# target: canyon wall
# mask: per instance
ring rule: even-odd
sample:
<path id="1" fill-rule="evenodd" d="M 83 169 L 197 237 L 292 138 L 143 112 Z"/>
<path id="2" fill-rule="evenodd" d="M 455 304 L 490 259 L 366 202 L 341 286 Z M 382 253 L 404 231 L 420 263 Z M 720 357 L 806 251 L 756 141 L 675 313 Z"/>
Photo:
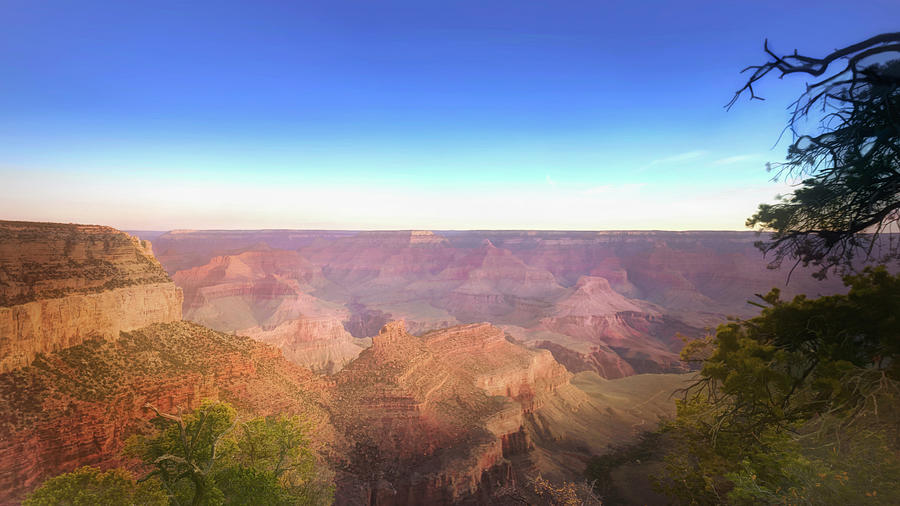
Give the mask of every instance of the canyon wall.
<path id="1" fill-rule="evenodd" d="M 353 338 L 338 319 L 325 317 L 311 318 L 300 317 L 286 321 L 271 328 L 254 327 L 237 332 L 281 349 L 286 359 L 314 371 L 331 374 L 337 372 L 358 355 L 364 349 L 355 343 Z"/>
<path id="2" fill-rule="evenodd" d="M 123 456 L 121 450 L 130 435 L 155 431 L 149 421 L 154 413 L 144 407 L 148 403 L 165 412 L 192 409 L 205 399 L 228 401 L 244 414 L 301 414 L 311 425 L 316 445 L 342 449 L 322 408 L 328 384 L 316 375 L 285 360 L 279 350 L 246 337 L 225 334 L 181 320 L 183 295 L 154 257 L 150 244 L 108 227 L 38 223 L 0 222 L 0 504 L 15 504 L 47 478 L 87 464 L 107 468 L 123 465 L 142 475 L 141 463 Z"/>
<path id="3" fill-rule="evenodd" d="M 108 227 L 97 226 L 12 222 L 0 221 L 0 373 L 28 365 L 37 355 L 72 346 L 93 338 L 116 339 L 121 331 L 129 331 L 154 323 L 180 320 L 182 315 L 182 294 L 153 256 L 150 244 Z"/>
<path id="4" fill-rule="evenodd" d="M 668 398 L 658 393 L 641 393 L 641 410 L 622 392 L 593 395 L 572 385 L 572 376 L 545 351 L 533 351 L 507 340 L 499 328 L 481 324 L 435 331 L 421 338 L 408 334 L 401 323 L 390 323 L 373 340 L 373 346 L 332 378 L 316 375 L 285 360 L 277 349 L 245 337 L 217 332 L 189 322 L 172 322 L 125 333 L 115 342 L 93 340 L 39 357 L 30 366 L 0 374 L 0 504 L 15 503 L 45 479 L 83 465 L 131 468 L 138 476 L 147 471 L 138 462 L 122 456 L 121 449 L 132 434 L 152 432 L 153 411 L 143 408 L 148 402 L 163 411 L 190 410 L 206 399 L 227 401 L 247 415 L 298 414 L 309 423 L 313 445 L 326 458 L 319 463 L 321 472 L 337 471 L 337 501 L 341 504 L 449 504 L 464 501 L 481 504 L 494 503 L 493 493 L 530 473 L 573 479 L 591 453 L 628 439 L 648 401 Z M 544 458 L 564 449 L 569 469 L 561 469 L 558 460 Z M 606 388 L 616 382 L 591 383 L 591 388 Z M 613 400 L 626 403 L 622 408 L 608 405 Z M 675 388 L 673 380 L 666 378 L 666 387 Z"/>
<path id="5" fill-rule="evenodd" d="M 318 372 L 335 373 L 362 351 L 342 323 L 350 318 L 351 311 L 344 306 L 315 297 L 311 293 L 329 285 L 320 269 L 294 251 L 276 250 L 264 245 L 256 245 L 240 254 L 217 256 L 204 265 L 176 272 L 172 278 L 184 291 L 184 318 L 217 330 L 247 335 L 280 348 L 287 359 Z"/>
<path id="6" fill-rule="evenodd" d="M 635 437 L 644 425 L 653 426 L 661 415 L 673 415 L 674 405 L 668 396 L 688 379 L 683 375 L 641 375 L 610 382 L 589 371 L 573 377 L 547 350 L 532 350 L 510 340 L 499 327 L 484 323 L 464 325 L 428 332 L 419 337 L 410 335 L 401 321 L 390 322 L 373 339 L 372 346 L 333 377 L 336 383 L 330 406 L 336 428 L 352 445 L 341 468 L 350 471 L 339 476 L 336 500 L 341 504 L 506 504 L 503 491 L 520 486 L 539 475 L 556 480 L 578 480 L 590 456 Z M 624 388 L 615 386 L 621 381 L 629 382 Z"/>
<path id="7" fill-rule="evenodd" d="M 508 341 L 501 330 L 488 324 L 465 325 L 428 333 L 421 337 L 410 336 L 402 322 L 391 322 L 373 338 L 373 344 L 336 376 L 337 387 L 333 409 L 335 425 L 360 447 L 372 446 L 369 452 L 352 454 L 351 468 L 360 470 L 338 490 L 340 503 L 411 504 L 449 504 L 484 493 L 498 483 L 509 483 L 514 471 L 510 458 L 528 453 L 531 449 L 530 436 L 525 432 L 526 416 L 540 410 L 546 397 L 555 395 L 557 389 L 567 384 L 571 375 L 544 350 L 534 351 Z"/>

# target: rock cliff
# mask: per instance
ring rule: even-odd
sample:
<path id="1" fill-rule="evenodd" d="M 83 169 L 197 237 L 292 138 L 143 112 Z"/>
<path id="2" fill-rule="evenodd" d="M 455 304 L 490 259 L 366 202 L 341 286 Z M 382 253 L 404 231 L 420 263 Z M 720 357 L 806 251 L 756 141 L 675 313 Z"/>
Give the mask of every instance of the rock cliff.
<path id="1" fill-rule="evenodd" d="M 0 221 L 0 373 L 28 365 L 38 353 L 45 353 L 75 345 L 92 338 L 116 339 L 121 331 L 128 331 L 154 323 L 181 320 L 182 291 L 173 284 L 153 255 L 150 244 L 108 227 Z"/>
<path id="2" fill-rule="evenodd" d="M 358 285 L 337 283 L 332 267 L 319 267 L 303 255 L 258 244 L 175 274 L 189 295 L 185 305 L 196 318 L 229 315 L 227 334 L 178 319 L 181 295 L 154 260 L 149 245 L 106 227 L 4 223 L 0 254 L 4 301 L 14 333 L 3 334 L 3 361 L 25 346 L 5 336 L 54 337 L 47 347 L 38 346 L 23 364 L 11 359 L 0 377 L 0 504 L 17 501 L 46 478 L 88 464 L 106 468 L 122 465 L 141 472 L 139 464 L 120 455 L 128 436 L 150 430 L 147 402 L 165 411 L 192 408 L 205 398 L 229 401 L 244 415 L 299 414 L 310 423 L 323 471 L 337 470 L 337 501 L 342 504 L 447 504 L 459 501 L 492 503 L 503 486 L 537 472 L 570 480 L 579 475 L 584 459 L 644 423 L 643 410 L 675 385 L 667 378 L 663 388 L 641 390 L 637 407 L 619 407 L 635 398 L 626 393 L 605 394 L 612 383 L 583 371 L 578 382 L 554 357 L 560 351 L 528 348 L 492 324 L 472 323 L 411 336 L 403 322 L 389 322 L 373 337 L 370 349 L 360 352 L 342 322 L 364 331 L 389 314 L 354 302 L 343 306 L 325 298 L 348 293 Z M 547 269 L 530 267 L 488 242 L 457 256 L 444 237 L 413 231 L 405 234 L 360 234 L 356 244 L 378 249 L 387 238 L 402 250 L 383 259 L 389 267 L 370 278 L 366 270 L 343 273 L 363 286 L 362 295 L 412 282 L 412 293 L 446 294 L 462 286 L 473 295 L 497 298 L 498 306 L 525 313 L 540 305 L 544 336 L 571 324 L 569 339 L 582 338 L 575 346 L 607 338 L 618 344 L 638 342 L 610 325 L 603 334 L 581 320 L 603 314 L 645 337 L 666 317 L 613 292 L 608 282 L 590 278 L 569 289 L 557 283 Z M 644 358 L 634 349 L 615 349 L 596 344 L 620 376 L 629 373 L 628 364 Z M 422 307 L 405 299 L 396 306 L 398 314 L 427 314 L 415 328 L 455 319 L 444 311 L 422 313 Z M 318 375 L 296 363 L 334 373 L 333 377 Z M 553 292 L 552 304 L 541 302 L 535 294 Z"/>
<path id="3" fill-rule="evenodd" d="M 420 338 L 408 334 L 402 322 L 388 323 L 373 339 L 373 344 L 336 376 L 337 388 L 333 405 L 336 426 L 356 442 L 356 448 L 373 448 L 368 452 L 352 454 L 347 468 L 360 470 L 344 479 L 344 486 L 339 487 L 338 502 L 392 504 L 448 504 L 484 491 L 484 481 L 511 465 L 507 458 L 530 451 L 530 440 L 524 429 L 527 415 L 539 410 L 545 396 L 552 395 L 559 386 L 567 383 L 571 375 L 545 351 L 533 351 L 508 341 L 501 330 L 488 324 L 466 325 L 428 333 Z"/>
<path id="4" fill-rule="evenodd" d="M 351 334 L 345 330 L 343 322 L 349 320 L 351 311 L 343 306 L 320 299 L 311 294 L 330 284 L 323 276 L 321 268 L 314 266 L 297 252 L 271 249 L 264 245 L 255 245 L 252 249 L 235 255 L 217 256 L 204 265 L 174 273 L 173 279 L 185 291 L 184 318 L 217 330 L 240 333 L 279 347 L 287 359 L 312 370 L 334 373 L 359 354 L 362 348 L 355 343 Z"/>
<path id="5" fill-rule="evenodd" d="M 354 343 L 353 338 L 338 319 L 325 317 L 319 318 L 300 318 L 289 320 L 270 329 L 256 327 L 237 332 L 281 349 L 286 359 L 316 372 L 335 373 L 356 357 L 364 348 Z"/>

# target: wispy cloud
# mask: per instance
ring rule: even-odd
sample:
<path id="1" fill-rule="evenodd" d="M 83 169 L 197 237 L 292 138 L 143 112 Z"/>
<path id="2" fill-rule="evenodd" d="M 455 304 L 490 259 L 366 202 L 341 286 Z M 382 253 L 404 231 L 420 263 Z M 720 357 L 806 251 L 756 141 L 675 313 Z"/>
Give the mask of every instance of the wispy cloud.
<path id="1" fill-rule="evenodd" d="M 546 180 L 549 185 L 553 187 L 556 187 L 557 184 L 555 180 L 553 180 L 549 174 L 547 175 L 546 176 Z"/>
<path id="2" fill-rule="evenodd" d="M 637 170 L 642 171 L 656 166 L 680 163 L 697 159 L 702 157 L 708 154 L 708 151 L 704 150 L 693 150 L 654 160 Z"/>
<path id="3" fill-rule="evenodd" d="M 708 152 L 704 150 L 696 150 L 692 151 L 686 152 L 664 158 L 655 160 L 650 164 L 659 164 L 674 163 L 686 161 L 694 159 L 699 158 L 707 154 Z"/>
<path id="4" fill-rule="evenodd" d="M 742 155 L 738 155 L 722 158 L 714 161 L 713 164 L 719 166 L 725 165 L 729 165 L 758 158 L 758 155 L 746 154 Z"/>

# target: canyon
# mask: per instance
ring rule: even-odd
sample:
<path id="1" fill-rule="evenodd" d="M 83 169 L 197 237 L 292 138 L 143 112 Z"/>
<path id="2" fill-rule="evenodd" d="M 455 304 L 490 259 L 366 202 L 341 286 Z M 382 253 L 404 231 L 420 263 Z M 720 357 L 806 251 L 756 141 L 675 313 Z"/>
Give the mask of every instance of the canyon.
<path id="1" fill-rule="evenodd" d="M 488 322 L 528 347 L 548 350 L 572 372 L 592 371 L 608 379 L 643 373 L 684 372 L 685 366 L 677 357 L 685 338 L 699 338 L 730 317 L 750 317 L 759 309 L 748 302 L 777 286 L 786 298 L 802 293 L 813 297 L 843 291 L 840 279 L 814 280 L 802 266 L 795 269 L 789 284 L 786 270 L 770 269 L 754 243 L 758 238 L 753 232 L 572 232 L 526 231 L 186 231 L 144 234 L 155 241 L 161 263 L 185 294 L 183 317 L 221 331 L 242 333 L 279 346 L 292 361 L 319 371 L 334 373 L 355 357 L 388 320 L 402 319 L 413 335 L 454 325 Z"/>
<path id="2" fill-rule="evenodd" d="M 577 479 L 590 456 L 636 436 L 638 428 L 674 410 L 667 395 L 687 378 L 676 374 L 643 374 L 609 382 L 591 369 L 573 374 L 547 350 L 530 346 L 510 335 L 506 327 L 486 322 L 462 324 L 450 311 L 409 323 L 372 305 L 359 289 L 355 303 L 340 305 L 322 294 L 341 293 L 336 266 L 324 269 L 300 253 L 253 242 L 245 250 L 212 257 L 174 273 L 174 283 L 153 256 L 149 243 L 107 227 L 0 222 L 3 238 L 0 255 L 4 299 L 0 314 L 26 315 L 19 306 L 34 304 L 53 309 L 53 319 L 30 320 L 15 315 L 13 327 L 0 327 L 6 368 L 0 374 L 0 504 L 16 503 L 47 478 L 83 465 L 124 466 L 140 476 L 147 469 L 121 452 L 130 436 L 155 431 L 147 404 L 168 412 L 190 410 L 206 399 L 229 401 L 242 417 L 276 414 L 299 414 L 307 423 L 322 476 L 332 476 L 340 504 L 503 503 L 508 491 L 540 475 L 560 481 Z M 481 311 L 468 295 L 501 292 L 530 300 L 550 289 L 559 296 L 566 317 L 607 287 L 601 281 L 585 280 L 576 296 L 545 273 L 484 241 L 460 256 L 446 251 L 447 241 L 430 233 L 400 235 L 391 233 L 364 239 L 375 253 L 384 249 L 385 238 L 397 244 L 412 243 L 400 261 L 371 262 L 385 269 L 361 273 L 345 268 L 339 277 L 357 280 L 372 293 L 399 278 L 413 286 L 425 276 L 453 279 L 460 306 L 450 306 L 455 315 Z M 320 239 L 299 234 L 311 249 L 325 247 Z M 618 300 L 612 307 L 620 312 L 634 311 L 627 301 Z M 225 332 L 202 325 L 203 320 L 231 327 Z M 182 288 L 185 312 L 198 322 L 181 321 Z M 632 390 L 642 399 L 638 406 L 622 392 Z M 101 297 L 104 303 L 82 304 L 83 297 Z M 493 311 L 510 307 L 502 296 Z M 520 312 L 534 302 L 514 302 Z"/>

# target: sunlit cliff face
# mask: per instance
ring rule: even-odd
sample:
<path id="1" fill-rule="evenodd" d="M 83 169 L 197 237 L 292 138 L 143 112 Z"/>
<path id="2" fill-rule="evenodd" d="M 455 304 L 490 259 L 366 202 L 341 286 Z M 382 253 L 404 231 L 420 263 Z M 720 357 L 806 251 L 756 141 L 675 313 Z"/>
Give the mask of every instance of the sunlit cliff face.
<path id="1" fill-rule="evenodd" d="M 153 255 L 150 244 L 108 227 L 26 223 L 0 221 L 0 267 L 3 273 L 0 285 L 0 361 L 0 373 L 28 365 L 37 355 L 76 345 L 94 338 L 116 339 L 121 331 L 130 331 L 153 323 L 179 321 L 182 315 L 182 291 L 173 284 Z"/>

